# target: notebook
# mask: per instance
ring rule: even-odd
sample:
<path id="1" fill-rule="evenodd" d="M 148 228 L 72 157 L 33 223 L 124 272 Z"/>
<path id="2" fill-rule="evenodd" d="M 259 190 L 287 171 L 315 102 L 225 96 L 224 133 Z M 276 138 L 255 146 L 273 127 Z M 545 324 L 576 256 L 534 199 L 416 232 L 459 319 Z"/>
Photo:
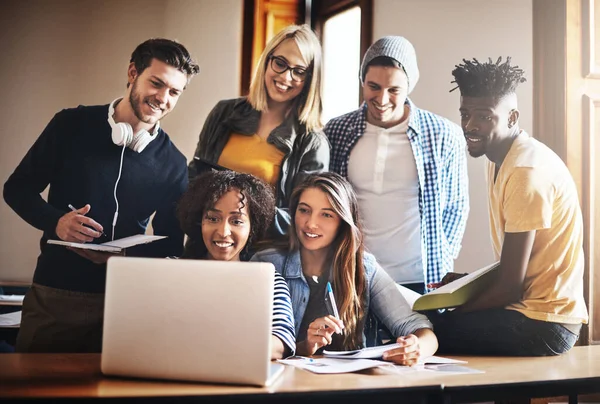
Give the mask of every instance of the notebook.
<path id="1" fill-rule="evenodd" d="M 94 250 L 97 251 L 118 253 L 127 248 L 142 244 L 145 244 L 166 238 L 168 236 L 161 236 L 140 234 L 106 242 L 101 244 L 72 242 L 67 242 L 60 240 L 48 240 L 47 244 L 61 245 L 74 248 Z"/>
<path id="2" fill-rule="evenodd" d="M 479 269 L 461 278 L 451 282 L 417 298 L 413 304 L 412 309 L 416 311 L 423 311 L 436 309 L 457 307 L 466 303 L 478 295 L 495 281 L 499 266 L 499 261 Z"/>
<path id="3" fill-rule="evenodd" d="M 384 352 L 397 348 L 401 346 L 399 343 L 393 343 L 393 344 L 370 347 L 365 348 L 356 350 L 346 351 L 336 351 L 324 350 L 322 354 L 326 357 L 329 357 L 343 359 L 381 359 Z"/>
<path id="4" fill-rule="evenodd" d="M 274 267 L 271 263 L 157 259 L 147 258 L 111 257 L 107 264 L 107 273 L 101 370 L 106 375 L 267 386 L 283 371 L 283 365 L 270 362 L 274 277 Z"/>

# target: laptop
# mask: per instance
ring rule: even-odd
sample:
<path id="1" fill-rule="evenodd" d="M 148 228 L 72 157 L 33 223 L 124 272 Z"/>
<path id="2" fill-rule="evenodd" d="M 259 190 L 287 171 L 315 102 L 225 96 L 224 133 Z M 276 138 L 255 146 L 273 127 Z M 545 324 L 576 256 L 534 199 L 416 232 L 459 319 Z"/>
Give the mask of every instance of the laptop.
<path id="1" fill-rule="evenodd" d="M 268 263 L 120 257 L 111 257 L 107 264 L 107 271 L 101 371 L 107 375 L 263 386 L 268 386 L 283 370 L 283 365 L 270 362 L 274 277 L 274 266 Z"/>

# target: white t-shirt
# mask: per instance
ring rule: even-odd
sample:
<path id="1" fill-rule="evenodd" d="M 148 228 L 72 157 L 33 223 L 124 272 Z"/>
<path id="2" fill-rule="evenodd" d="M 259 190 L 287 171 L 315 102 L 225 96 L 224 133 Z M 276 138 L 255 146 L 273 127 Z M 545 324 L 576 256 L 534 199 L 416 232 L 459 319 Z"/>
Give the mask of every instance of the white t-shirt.
<path id="1" fill-rule="evenodd" d="M 419 188 L 416 164 L 407 133 L 408 119 L 396 126 L 386 129 L 367 123 L 364 135 L 360 138 L 351 152 L 348 168 L 348 177 L 356 192 L 363 221 L 366 247 L 395 281 L 399 283 L 413 283 L 424 282 L 424 274 L 422 265 L 421 226 L 419 207 Z"/>

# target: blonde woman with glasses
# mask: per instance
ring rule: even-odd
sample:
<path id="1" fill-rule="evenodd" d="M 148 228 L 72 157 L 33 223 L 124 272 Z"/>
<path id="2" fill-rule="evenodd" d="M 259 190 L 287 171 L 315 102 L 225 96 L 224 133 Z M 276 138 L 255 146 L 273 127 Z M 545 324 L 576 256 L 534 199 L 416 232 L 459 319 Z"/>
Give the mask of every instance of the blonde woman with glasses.
<path id="1" fill-rule="evenodd" d="M 321 116 L 322 112 L 321 89 L 322 65 L 321 47 L 316 36 L 307 25 L 293 25 L 285 28 L 270 40 L 261 56 L 252 80 L 248 97 L 220 101 L 210 113 L 201 132 L 193 161 L 188 168 L 191 179 L 204 167 L 216 164 L 232 170 L 255 175 L 274 187 L 276 195 L 276 215 L 274 223 L 274 235 L 286 233 L 290 220 L 287 208 L 292 190 L 308 174 L 327 171 L 329 167 L 329 144 L 321 129 Z"/>
<path id="2" fill-rule="evenodd" d="M 413 311 L 390 276 L 380 267 L 373 255 L 365 252 L 356 196 L 349 182 L 336 173 L 323 173 L 309 176 L 294 191 L 291 197 L 290 212 L 293 217 L 289 233 L 289 244 L 280 248 L 273 248 L 259 252 L 250 260 L 273 263 L 276 269 L 285 279 L 290 289 L 295 326 L 297 355 L 306 355 L 318 354 L 323 347 L 329 350 L 352 350 L 374 345 L 376 341 L 377 322 L 380 321 L 389 329 L 399 346 L 383 353 L 383 359 L 402 365 L 415 365 L 421 357 L 428 357 L 435 353 L 438 343 L 431 324 L 426 317 Z"/>

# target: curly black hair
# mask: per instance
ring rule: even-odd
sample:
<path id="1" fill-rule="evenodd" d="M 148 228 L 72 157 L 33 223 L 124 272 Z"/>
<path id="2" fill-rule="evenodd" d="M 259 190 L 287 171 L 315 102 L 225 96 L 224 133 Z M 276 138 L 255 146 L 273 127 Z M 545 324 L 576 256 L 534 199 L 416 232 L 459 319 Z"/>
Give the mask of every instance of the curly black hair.
<path id="1" fill-rule="evenodd" d="M 201 259 L 206 258 L 207 249 L 202 236 L 202 220 L 206 210 L 212 208 L 222 196 L 231 190 L 238 190 L 242 195 L 242 204 L 247 205 L 251 227 L 249 238 L 244 250 L 245 251 L 256 241 L 264 237 L 275 216 L 275 199 L 272 187 L 253 175 L 226 170 L 228 171 L 212 171 L 204 173 L 192 180 L 186 192 L 182 195 L 177 208 L 177 215 L 181 228 L 188 237 L 182 258 Z"/>
<path id="2" fill-rule="evenodd" d="M 456 65 L 452 73 L 455 79 L 452 83 L 456 83 L 458 86 L 449 91 L 451 92 L 459 88 L 462 96 L 477 97 L 489 97 L 500 98 L 508 94 L 515 92 L 517 86 L 521 83 L 525 82 L 524 71 L 517 66 L 510 66 L 511 57 L 507 57 L 505 62 L 501 63 L 502 57 L 499 57 L 495 64 L 490 57 L 487 63 L 481 63 L 475 58 L 471 61 L 463 59 L 464 64 Z"/>

